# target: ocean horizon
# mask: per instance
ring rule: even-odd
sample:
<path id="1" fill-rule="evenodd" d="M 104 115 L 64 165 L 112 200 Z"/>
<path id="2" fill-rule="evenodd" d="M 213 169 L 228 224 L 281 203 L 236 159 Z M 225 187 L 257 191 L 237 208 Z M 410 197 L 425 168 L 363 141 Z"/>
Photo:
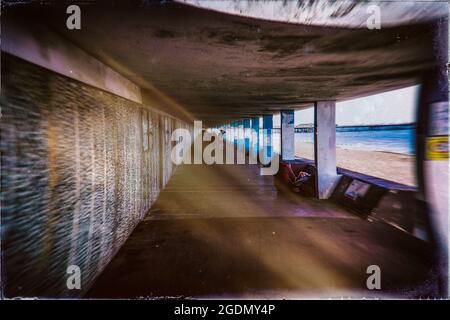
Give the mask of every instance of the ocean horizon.
<path id="1" fill-rule="evenodd" d="M 414 126 L 406 126 L 403 128 L 392 129 L 392 126 L 381 126 L 374 130 L 370 127 L 354 126 L 338 127 L 336 133 L 336 141 L 337 147 L 345 149 L 356 150 L 386 152 L 411 155 L 415 155 L 415 130 Z M 307 143 L 313 143 L 314 137 L 313 132 L 296 132 L 295 137 L 296 141 Z M 274 150 L 279 153 L 280 147 L 280 133 L 278 128 L 275 128 L 273 133 L 274 145 Z"/>

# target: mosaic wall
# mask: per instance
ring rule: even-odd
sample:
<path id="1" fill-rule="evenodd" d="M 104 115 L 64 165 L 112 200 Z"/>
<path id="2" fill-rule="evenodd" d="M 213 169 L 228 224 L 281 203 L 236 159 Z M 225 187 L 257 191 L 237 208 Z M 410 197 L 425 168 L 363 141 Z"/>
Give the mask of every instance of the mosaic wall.
<path id="1" fill-rule="evenodd" d="M 185 124 L 145 108 L 141 105 L 56 74 L 6 54 L 2 53 L 1 136 L 1 218 L 3 290 L 6 297 L 22 296 L 61 297 L 79 296 L 83 294 L 125 241 L 137 223 L 141 220 L 157 197 L 161 188 L 166 184 L 172 172 L 170 157 L 170 134 L 172 127 Z M 67 270 L 68 265 L 78 265 L 81 270 L 81 290 L 68 290 L 66 283 L 68 277 Z"/>

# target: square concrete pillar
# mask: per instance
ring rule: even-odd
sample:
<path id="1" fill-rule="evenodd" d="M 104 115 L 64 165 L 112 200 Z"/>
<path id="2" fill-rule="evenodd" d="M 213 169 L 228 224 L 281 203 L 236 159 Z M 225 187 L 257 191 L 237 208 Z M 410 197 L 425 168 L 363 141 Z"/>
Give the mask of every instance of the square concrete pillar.
<path id="1" fill-rule="evenodd" d="M 264 163 L 268 163 L 272 157 L 272 149 L 273 143 L 272 139 L 273 119 L 273 115 L 263 115 L 263 139 L 264 157 L 263 161 Z"/>
<path id="2" fill-rule="evenodd" d="M 257 155 L 259 151 L 259 125 L 260 127 L 259 121 L 259 117 L 254 117 L 253 119 L 252 117 L 251 123 L 253 135 L 252 136 L 252 143 L 253 147 L 256 152 Z"/>
<path id="3" fill-rule="evenodd" d="M 294 122 L 294 110 L 281 111 L 281 160 L 295 160 L 295 145 Z"/>
<path id="4" fill-rule="evenodd" d="M 232 124 L 232 142 L 234 146 L 237 146 L 238 136 L 238 122 L 236 121 L 235 120 Z"/>
<path id="5" fill-rule="evenodd" d="M 335 101 L 320 101 L 315 103 L 314 112 L 314 134 L 315 162 L 317 173 L 316 185 L 319 199 L 326 199 L 330 197 L 340 177 L 337 175 L 336 158 L 336 124 Z"/>

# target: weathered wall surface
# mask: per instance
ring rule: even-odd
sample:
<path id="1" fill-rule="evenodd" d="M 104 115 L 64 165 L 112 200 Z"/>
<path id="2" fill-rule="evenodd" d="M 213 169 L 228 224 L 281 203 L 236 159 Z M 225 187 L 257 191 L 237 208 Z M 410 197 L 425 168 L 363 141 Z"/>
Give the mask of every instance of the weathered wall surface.
<path id="1" fill-rule="evenodd" d="M 184 124 L 136 103 L 78 82 L 6 54 L 2 54 L 1 182 L 2 283 L 5 297 L 26 296 L 78 296 L 86 291 L 94 279 L 111 259 L 152 204 L 172 173 L 170 157 L 170 134 L 172 125 L 180 126 Z M 68 290 L 66 285 L 67 275 L 66 270 L 69 265 L 78 265 L 81 270 L 81 290 Z"/>

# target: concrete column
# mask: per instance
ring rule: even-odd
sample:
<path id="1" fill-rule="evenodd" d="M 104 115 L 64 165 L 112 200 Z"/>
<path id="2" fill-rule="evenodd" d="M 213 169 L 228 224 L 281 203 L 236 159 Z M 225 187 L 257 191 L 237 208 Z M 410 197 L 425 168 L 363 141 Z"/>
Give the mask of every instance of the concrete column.
<path id="1" fill-rule="evenodd" d="M 234 144 L 234 122 L 231 122 L 229 126 L 230 135 L 229 136 L 229 143 Z"/>
<path id="2" fill-rule="evenodd" d="M 225 163 L 229 164 L 234 163 L 234 151 L 235 147 L 234 132 L 234 122 L 231 122 L 227 124 L 227 139 L 225 147 L 226 147 Z"/>
<path id="3" fill-rule="evenodd" d="M 244 119 L 243 122 L 243 128 L 244 142 L 245 152 L 249 152 L 250 150 L 250 138 L 251 132 L 250 127 L 251 129 L 251 123 L 250 119 Z"/>
<path id="4" fill-rule="evenodd" d="M 236 121 L 234 121 L 232 125 L 233 136 L 232 139 L 232 143 L 235 147 L 237 146 L 238 138 L 238 122 Z"/>
<path id="5" fill-rule="evenodd" d="M 259 117 L 254 117 L 251 122 L 253 134 L 252 137 L 253 139 L 252 144 L 257 156 L 259 149 Z"/>
<path id="6" fill-rule="evenodd" d="M 263 115 L 263 139 L 264 157 L 264 163 L 268 163 L 272 156 L 272 147 L 273 143 L 272 139 L 273 119 L 273 115 Z"/>
<path id="7" fill-rule="evenodd" d="M 295 160 L 295 147 L 294 124 L 294 110 L 281 111 L 281 160 Z"/>
<path id="8" fill-rule="evenodd" d="M 319 199 L 326 199 L 330 197 L 339 179 L 336 166 L 336 124 L 335 101 L 320 101 L 315 103 L 314 112 L 315 124 L 314 132 L 315 162 L 317 174 L 316 185 Z"/>
<path id="9" fill-rule="evenodd" d="M 242 149 L 243 147 L 243 139 L 244 141 L 243 132 L 243 120 L 238 120 L 237 122 L 238 138 L 237 137 L 238 143 L 238 148 Z"/>

